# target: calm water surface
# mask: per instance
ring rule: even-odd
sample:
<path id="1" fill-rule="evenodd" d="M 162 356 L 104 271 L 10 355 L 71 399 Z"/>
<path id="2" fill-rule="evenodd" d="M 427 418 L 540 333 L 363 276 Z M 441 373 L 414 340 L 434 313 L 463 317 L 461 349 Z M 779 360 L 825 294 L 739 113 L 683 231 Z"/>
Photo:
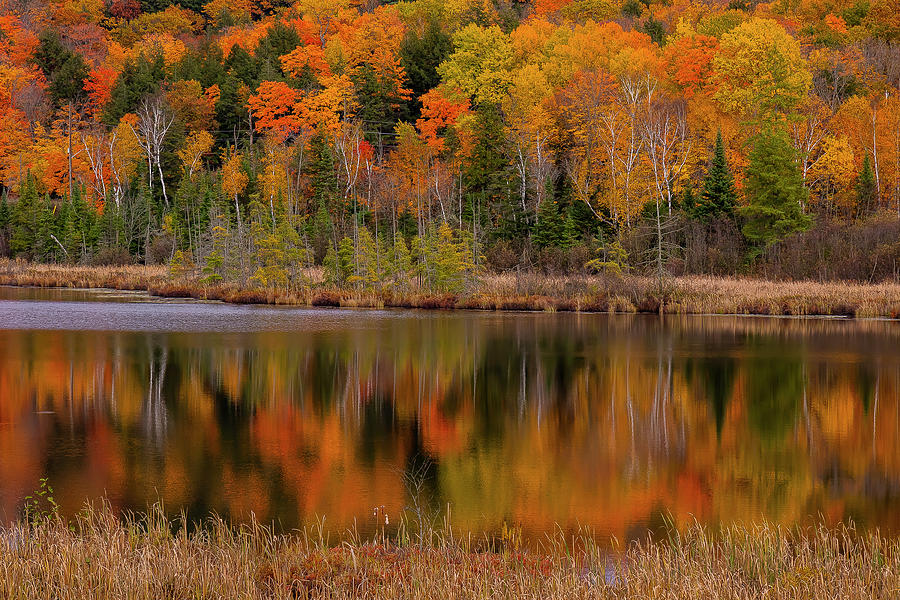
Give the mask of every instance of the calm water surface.
<path id="1" fill-rule="evenodd" d="M 212 511 L 238 521 L 255 516 L 290 529 L 325 517 L 329 529 L 373 531 L 386 514 L 392 520 L 414 503 L 438 515 L 449 507 L 456 527 L 480 533 L 518 524 L 528 536 L 586 525 L 602 536 L 633 537 L 660 526 L 667 517 L 681 524 L 695 518 L 710 525 L 766 519 L 786 524 L 848 521 L 900 535 L 900 324 L 892 322 L 711 317 L 669 318 L 590 315 L 288 309 L 152 300 L 136 293 L 0 289 L 0 519 L 15 519 L 24 499 L 47 476 L 65 513 L 76 513 L 87 499 L 107 496 L 115 507 L 141 509 L 160 499 L 168 511 L 199 518 Z"/>

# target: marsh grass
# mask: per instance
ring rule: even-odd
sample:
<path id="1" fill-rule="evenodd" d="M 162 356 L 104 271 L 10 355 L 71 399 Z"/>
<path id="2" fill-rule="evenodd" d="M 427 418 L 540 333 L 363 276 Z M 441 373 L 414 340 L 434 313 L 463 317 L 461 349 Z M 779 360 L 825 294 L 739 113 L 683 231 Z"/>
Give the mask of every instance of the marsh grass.
<path id="1" fill-rule="evenodd" d="M 189 526 L 183 518 L 171 522 L 157 505 L 145 514 L 118 515 L 106 504 L 89 506 L 70 522 L 53 515 L 0 527 L 0 597 L 7 599 L 53 598 L 63 600 L 95 598 L 162 599 L 416 598 L 427 599 L 537 598 L 558 599 L 591 598 L 694 598 L 849 599 L 896 598 L 900 590 L 900 543 L 875 533 L 859 534 L 851 527 L 787 529 L 772 525 L 734 526 L 715 533 L 697 525 L 622 547 L 599 544 L 592 535 L 552 535 L 528 549 L 515 534 L 492 540 L 455 537 L 446 522 L 426 535 L 409 535 L 404 523 L 393 537 L 382 532 L 368 541 L 351 531 L 339 539 L 326 536 L 321 525 L 289 534 L 277 534 L 257 521 L 234 527 L 214 515 L 199 526 Z"/>
<path id="2" fill-rule="evenodd" d="M 106 267 L 40 265 L 0 259 L 0 285 L 141 290 L 157 296 L 205 299 L 234 303 L 337 307 L 380 308 L 463 309 L 514 311 L 688 314 L 723 314 L 900 318 L 900 283 L 865 284 L 844 282 L 776 281 L 753 279 L 705 277 L 681 277 L 664 280 L 634 276 L 619 277 L 600 275 L 551 276 L 534 273 L 484 274 L 474 287 L 461 294 L 437 294 L 419 290 L 363 290 L 331 288 L 322 281 L 320 270 L 313 269 L 303 275 L 308 284 L 291 290 L 246 288 L 231 284 L 207 285 L 192 277 L 170 278 L 166 267 L 137 265 Z"/>

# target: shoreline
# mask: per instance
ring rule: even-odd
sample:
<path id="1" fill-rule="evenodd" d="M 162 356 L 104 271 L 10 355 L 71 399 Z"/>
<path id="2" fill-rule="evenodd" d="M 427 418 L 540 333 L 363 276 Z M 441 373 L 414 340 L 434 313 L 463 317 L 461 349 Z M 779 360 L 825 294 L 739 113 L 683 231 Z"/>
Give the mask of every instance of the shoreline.
<path id="1" fill-rule="evenodd" d="M 99 267 L 37 264 L 0 260 L 0 286 L 72 289 L 102 289 L 143 292 L 156 297 L 220 301 L 225 303 L 312 307 L 371 308 L 410 308 L 430 310 L 471 310 L 513 312 L 557 312 L 630 314 L 811 317 L 900 319 L 900 283 L 865 284 L 841 282 L 781 281 L 700 276 L 674 277 L 664 281 L 661 288 L 655 279 L 629 275 L 622 278 L 603 276 L 549 276 L 536 273 L 516 274 L 490 274 L 482 276 L 476 289 L 460 294 L 413 291 L 405 292 L 341 289 L 315 283 L 293 290 L 244 288 L 231 284 L 206 285 L 193 278 L 171 279 L 165 266 L 135 265 Z M 309 279 L 315 281 L 314 271 Z"/>

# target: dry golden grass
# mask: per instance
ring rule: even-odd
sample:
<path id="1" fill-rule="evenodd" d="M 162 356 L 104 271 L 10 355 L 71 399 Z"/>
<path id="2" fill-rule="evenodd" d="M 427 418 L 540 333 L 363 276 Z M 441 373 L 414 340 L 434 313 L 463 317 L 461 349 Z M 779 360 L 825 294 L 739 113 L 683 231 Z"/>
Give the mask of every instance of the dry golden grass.
<path id="1" fill-rule="evenodd" d="M 420 291 L 402 292 L 387 290 L 379 291 L 332 288 L 323 283 L 321 269 L 311 269 L 304 276 L 308 286 L 293 290 L 243 288 L 232 284 L 205 285 L 192 278 L 171 279 L 165 267 L 136 265 L 115 267 L 93 267 L 58 265 L 38 265 L 0 259 L 0 285 L 52 287 L 103 288 L 146 291 L 159 296 L 196 298 L 238 303 L 377 308 L 392 307 L 438 309 L 460 309 L 632 313 L 788 315 L 795 316 L 815 315 L 900 318 L 900 283 L 863 284 L 839 282 L 771 281 L 745 278 L 689 277 L 668 278 L 661 283 L 657 279 L 635 276 L 550 276 L 534 273 L 485 274 L 464 294 L 437 294 Z"/>
<path id="2" fill-rule="evenodd" d="M 106 288 L 124 290 L 146 290 L 151 286 L 164 284 L 168 278 L 167 269 L 163 266 L 128 265 L 122 266 L 103 266 L 47 265 L 0 259 L 0 285 L 75 288 Z"/>
<path id="3" fill-rule="evenodd" d="M 873 533 L 858 536 L 852 528 L 790 530 L 768 525 L 732 527 L 713 534 L 698 525 L 655 542 L 649 540 L 609 551 L 586 537 L 549 536 L 538 548 L 522 549 L 511 536 L 487 549 L 439 530 L 421 537 L 407 533 L 366 542 L 351 534 L 330 542 L 315 530 L 279 536 L 257 523 L 234 528 L 214 517 L 198 528 L 185 527 L 183 521 L 172 523 L 156 508 L 146 515 L 119 518 L 105 505 L 99 508 L 88 508 L 71 523 L 49 516 L 0 528 L 0 597 L 7 599 L 178 599 L 409 598 L 426 599 L 485 598 L 602 599 L 675 598 L 711 600 L 741 598 L 794 599 L 895 599 L 900 593 L 900 543 Z"/>

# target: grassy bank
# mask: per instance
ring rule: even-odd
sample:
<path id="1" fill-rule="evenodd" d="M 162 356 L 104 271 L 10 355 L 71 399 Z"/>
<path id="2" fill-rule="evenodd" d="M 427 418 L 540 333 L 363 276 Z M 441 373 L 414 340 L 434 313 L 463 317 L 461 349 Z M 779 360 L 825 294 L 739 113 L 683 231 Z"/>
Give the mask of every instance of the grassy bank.
<path id="1" fill-rule="evenodd" d="M 0 285 L 141 290 L 160 296 L 219 300 L 232 303 L 313 306 L 382 307 L 583 312 L 694 314 L 817 315 L 861 317 L 900 317 L 900 283 L 865 284 L 834 282 L 790 282 L 735 278 L 689 277 L 670 278 L 661 284 L 655 279 L 632 276 L 621 278 L 605 276 L 548 276 L 534 273 L 516 274 L 489 274 L 482 276 L 476 288 L 461 294 L 436 294 L 424 292 L 366 291 L 333 288 L 321 283 L 321 272 L 310 270 L 307 277 L 311 285 L 295 290 L 272 290 L 245 288 L 227 284 L 206 285 L 193 278 L 171 279 L 165 267 L 133 265 L 117 267 L 95 267 L 60 265 L 40 265 L 0 260 Z"/>
<path id="2" fill-rule="evenodd" d="M 631 544 L 610 554 L 586 538 L 550 537 L 538 548 L 525 550 L 501 541 L 489 546 L 435 531 L 422 540 L 415 536 L 365 541 L 349 534 L 342 540 L 328 540 L 312 531 L 280 536 L 257 524 L 236 529 L 213 517 L 201 529 L 167 521 L 160 511 L 119 519 L 109 508 L 87 509 L 72 523 L 52 518 L 0 527 L 0 598 L 9 599 L 53 598 L 61 600 L 96 598 L 161 599 L 239 598 L 244 599 L 332 598 L 545 598 L 691 598 L 856 599 L 895 598 L 900 591 L 900 543 L 872 534 L 860 536 L 850 529 L 791 531 L 771 526 L 735 527 L 713 534 L 697 526 L 661 540 Z"/>

